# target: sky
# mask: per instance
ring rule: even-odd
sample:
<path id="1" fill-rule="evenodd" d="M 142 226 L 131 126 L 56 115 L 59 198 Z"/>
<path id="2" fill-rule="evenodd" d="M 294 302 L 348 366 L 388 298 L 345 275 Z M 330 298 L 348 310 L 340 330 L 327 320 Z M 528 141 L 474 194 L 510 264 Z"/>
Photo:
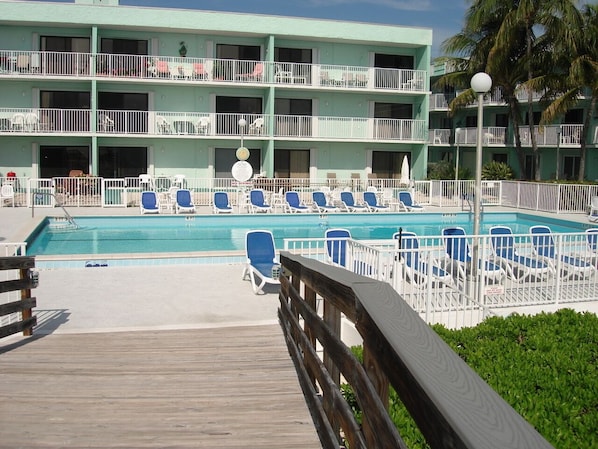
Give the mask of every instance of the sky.
<path id="1" fill-rule="evenodd" d="M 432 58 L 442 55 L 440 45 L 445 39 L 459 32 L 462 26 L 463 16 L 468 4 L 468 0 L 367 0 L 363 1 L 349 0 L 302 0 L 296 1 L 282 0 L 120 0 L 120 5 L 194 9 L 262 14 L 364 22 L 429 28 L 433 30 L 433 39 Z M 70 1 L 68 0 L 52 0 L 56 1 Z"/>

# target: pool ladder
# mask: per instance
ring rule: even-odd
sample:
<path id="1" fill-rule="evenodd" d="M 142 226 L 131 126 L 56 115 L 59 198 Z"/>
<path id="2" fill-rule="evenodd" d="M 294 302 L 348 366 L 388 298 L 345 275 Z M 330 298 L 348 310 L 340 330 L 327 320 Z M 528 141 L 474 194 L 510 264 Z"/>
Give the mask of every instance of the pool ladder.
<path id="1" fill-rule="evenodd" d="M 75 229 L 79 229 L 79 226 L 74 219 L 68 212 L 65 208 L 63 204 L 59 201 L 55 194 L 50 192 L 32 192 L 32 218 L 34 217 L 35 203 L 35 196 L 49 196 L 54 198 L 56 205 L 62 209 L 65 218 Z"/>

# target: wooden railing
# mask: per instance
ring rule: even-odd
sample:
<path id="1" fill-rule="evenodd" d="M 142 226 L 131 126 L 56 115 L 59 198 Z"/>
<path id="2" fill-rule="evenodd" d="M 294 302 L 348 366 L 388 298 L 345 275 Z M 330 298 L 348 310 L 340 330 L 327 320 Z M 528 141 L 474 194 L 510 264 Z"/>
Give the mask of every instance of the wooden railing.
<path id="1" fill-rule="evenodd" d="M 337 448 L 346 442 L 350 448 L 373 448 L 406 447 L 387 412 L 390 386 L 394 388 L 429 444 L 433 448 L 551 448 L 550 444 L 460 359 L 419 317 L 388 284 L 353 274 L 346 270 L 282 251 L 280 259 L 283 269 L 281 280 L 279 319 L 307 401 L 324 448 Z M 358 362 L 341 340 L 341 313 L 353 324 L 363 340 L 363 365 Z M 341 375 L 352 388 L 363 414 L 362 426 L 357 423 L 339 389 Z M 321 347 L 323 354 L 320 358 L 316 349 Z M 319 300 L 324 307 L 316 307 Z"/>
<path id="2" fill-rule="evenodd" d="M 13 270 L 18 270 L 19 274 L 17 278 L 0 281 L 0 294 L 8 294 L 11 292 L 20 291 L 20 300 L 16 301 L 12 301 L 9 296 L 9 302 L 3 302 L 0 306 L 0 317 L 4 323 L 6 316 L 9 323 L 0 327 L 0 338 L 2 338 L 22 331 L 24 336 L 28 336 L 32 335 L 32 329 L 37 323 L 36 317 L 32 315 L 32 308 L 36 306 L 36 299 L 31 296 L 31 289 L 37 287 L 38 281 L 37 274 L 33 269 L 35 266 L 35 257 L 14 256 L 12 257 L 0 257 L 0 270 L 4 271 Z M 21 313 L 21 320 L 10 322 L 10 315 Z"/>

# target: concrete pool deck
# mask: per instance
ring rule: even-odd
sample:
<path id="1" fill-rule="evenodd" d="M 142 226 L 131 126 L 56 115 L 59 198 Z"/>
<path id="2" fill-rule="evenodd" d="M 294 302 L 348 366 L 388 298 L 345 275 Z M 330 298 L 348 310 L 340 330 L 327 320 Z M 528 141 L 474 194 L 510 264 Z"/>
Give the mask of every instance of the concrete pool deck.
<path id="1" fill-rule="evenodd" d="M 242 265 L 237 264 L 224 265 L 179 265 L 45 269 L 40 271 L 40 284 L 32 293 L 37 299 L 38 326 L 35 333 L 75 333 L 196 328 L 268 324 L 277 323 L 278 296 L 276 286 L 266 286 L 264 295 L 254 295 L 249 281 L 241 280 Z M 23 241 L 45 215 L 62 216 L 62 210 L 55 208 L 37 208 L 33 218 L 31 209 L 23 207 L 13 208 L 0 208 L 0 241 L 9 242 Z M 91 215 L 139 215 L 139 208 L 70 208 L 69 212 L 74 216 Z M 561 218 L 588 223 L 585 214 L 567 214 Z M 580 309 L 598 312 L 598 304 L 584 304 Z M 210 207 L 199 207 L 198 215 L 211 213 Z M 438 208 L 430 207 L 433 212 L 440 212 Z M 531 309 L 519 313 L 534 313 Z M 454 213 L 460 209 L 446 210 Z M 514 209 L 496 208 L 511 211 Z"/>
<path id="2" fill-rule="evenodd" d="M 265 286 L 263 295 L 254 295 L 249 280 L 241 280 L 242 264 L 227 265 L 139 266 L 128 267 L 59 269 L 39 270 L 39 285 L 31 294 L 37 298 L 36 314 L 39 320 L 35 333 L 75 333 L 173 329 L 255 325 L 277 323 L 278 296 L 276 286 Z M 45 215 L 62 215 L 59 209 L 35 209 L 35 217 L 31 217 L 31 208 L 0 208 L 0 242 L 21 242 Z M 139 215 L 138 208 L 117 209 L 97 208 L 81 208 L 69 211 L 74 215 Z M 2 340 L 3 344 L 11 339 L 20 337 L 15 336 Z M 206 207 L 200 213 L 211 213 Z"/>

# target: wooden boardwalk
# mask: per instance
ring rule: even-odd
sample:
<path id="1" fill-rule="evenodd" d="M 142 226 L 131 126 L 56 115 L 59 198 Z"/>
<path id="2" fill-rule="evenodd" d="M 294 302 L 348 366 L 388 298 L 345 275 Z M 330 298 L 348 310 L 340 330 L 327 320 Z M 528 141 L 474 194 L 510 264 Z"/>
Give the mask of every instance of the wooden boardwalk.
<path id="1" fill-rule="evenodd" d="M 189 330 L 47 335 L 0 346 L 0 448 L 58 448 L 302 448 L 321 448 L 320 443 L 304 399 L 279 325 Z"/>

